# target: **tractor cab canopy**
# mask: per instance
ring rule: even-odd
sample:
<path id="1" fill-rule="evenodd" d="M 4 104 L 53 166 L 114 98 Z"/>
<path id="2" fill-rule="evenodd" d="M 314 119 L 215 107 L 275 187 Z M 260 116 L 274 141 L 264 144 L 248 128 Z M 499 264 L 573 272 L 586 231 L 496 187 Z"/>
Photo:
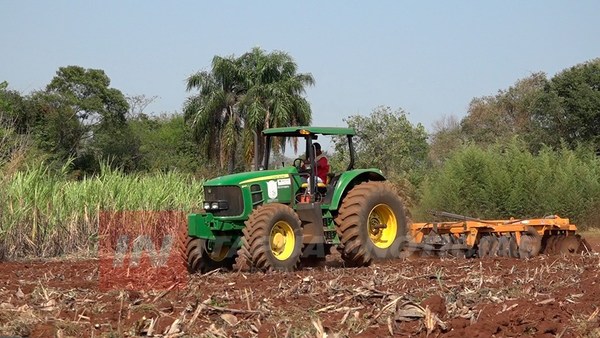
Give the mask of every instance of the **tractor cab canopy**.
<path id="1" fill-rule="evenodd" d="M 270 136 L 291 137 L 305 137 L 308 135 L 341 135 L 352 136 L 356 135 L 355 129 L 349 128 L 327 127 L 300 126 L 293 127 L 272 128 L 264 130 L 262 134 Z"/>
<path id="2" fill-rule="evenodd" d="M 352 170 L 355 162 L 355 153 L 352 141 L 352 137 L 356 135 L 356 131 L 352 128 L 330 127 L 298 126 L 292 127 L 284 127 L 267 129 L 262 132 L 265 137 L 265 150 L 262 165 L 262 169 L 268 169 L 269 163 L 269 156 L 273 137 L 293 138 L 293 137 L 305 139 L 305 155 L 304 159 L 299 158 L 294 161 L 293 165 L 297 167 L 298 171 L 302 171 L 305 163 L 310 168 L 308 172 L 311 184 L 310 191 L 315 191 L 316 185 L 315 173 L 316 163 L 316 156 L 312 141 L 317 139 L 319 135 L 334 136 L 346 136 L 348 141 L 350 160 L 347 170 Z"/>

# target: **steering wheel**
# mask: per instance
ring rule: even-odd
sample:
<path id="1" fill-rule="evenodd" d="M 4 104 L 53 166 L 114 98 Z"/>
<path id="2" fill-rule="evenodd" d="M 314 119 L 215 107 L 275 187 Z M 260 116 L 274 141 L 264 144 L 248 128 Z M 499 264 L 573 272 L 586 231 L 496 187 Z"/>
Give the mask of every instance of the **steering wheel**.
<path id="1" fill-rule="evenodd" d="M 297 158 L 293 161 L 293 165 L 299 172 L 305 169 L 302 168 L 305 167 L 305 162 L 304 160 L 300 158 Z"/>

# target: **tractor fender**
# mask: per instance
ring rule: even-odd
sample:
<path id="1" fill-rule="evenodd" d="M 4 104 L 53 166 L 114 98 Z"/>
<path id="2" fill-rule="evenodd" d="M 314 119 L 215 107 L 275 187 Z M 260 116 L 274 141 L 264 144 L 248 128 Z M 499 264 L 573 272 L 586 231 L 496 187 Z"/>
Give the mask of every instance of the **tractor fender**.
<path id="1" fill-rule="evenodd" d="M 385 181 L 386 179 L 383 174 L 379 169 L 356 169 L 342 173 L 335 185 L 333 196 L 329 208 L 331 210 L 338 210 L 342 200 L 348 191 L 352 189 L 357 184 L 368 181 Z"/>

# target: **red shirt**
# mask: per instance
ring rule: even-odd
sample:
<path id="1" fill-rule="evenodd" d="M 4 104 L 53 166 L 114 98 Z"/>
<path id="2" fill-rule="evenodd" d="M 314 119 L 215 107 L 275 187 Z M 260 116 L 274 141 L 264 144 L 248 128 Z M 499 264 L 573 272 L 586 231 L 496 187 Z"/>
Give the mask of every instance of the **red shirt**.
<path id="1" fill-rule="evenodd" d="M 327 158 L 323 155 L 318 155 L 316 159 L 316 176 L 317 176 L 321 179 L 323 183 L 327 183 L 327 174 L 329 173 L 330 167 Z"/>

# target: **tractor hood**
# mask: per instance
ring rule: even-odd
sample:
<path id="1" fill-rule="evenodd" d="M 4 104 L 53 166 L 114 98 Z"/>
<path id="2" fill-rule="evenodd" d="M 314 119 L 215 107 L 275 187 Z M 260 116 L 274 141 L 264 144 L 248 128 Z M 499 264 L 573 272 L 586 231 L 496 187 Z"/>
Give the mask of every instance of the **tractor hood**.
<path id="1" fill-rule="evenodd" d="M 253 171 L 223 176 L 208 180 L 203 184 L 206 186 L 238 186 L 261 181 L 288 178 L 290 174 L 297 173 L 296 167 L 291 166 L 285 168 L 270 170 Z"/>

